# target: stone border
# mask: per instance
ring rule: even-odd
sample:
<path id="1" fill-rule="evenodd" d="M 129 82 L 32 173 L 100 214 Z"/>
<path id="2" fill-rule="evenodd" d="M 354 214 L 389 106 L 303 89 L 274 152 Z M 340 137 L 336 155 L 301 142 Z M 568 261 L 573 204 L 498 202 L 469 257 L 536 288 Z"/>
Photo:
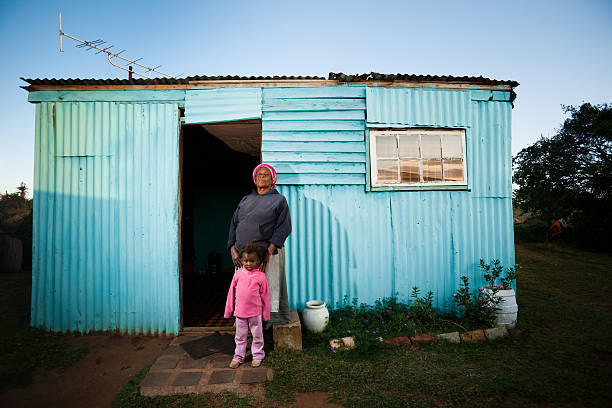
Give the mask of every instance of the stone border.
<path id="1" fill-rule="evenodd" d="M 411 345 L 422 343 L 436 343 L 440 342 L 459 343 L 472 343 L 481 342 L 486 340 L 493 341 L 507 336 L 511 332 L 505 327 L 494 327 L 494 328 L 474 330 L 466 332 L 452 332 L 434 335 L 423 333 L 410 336 L 404 335 L 388 338 L 378 337 L 379 341 L 383 342 L 390 346 Z M 355 337 L 345 337 L 338 339 L 329 340 L 330 347 L 333 352 L 355 349 Z M 510 329 L 515 333 L 520 333 L 519 329 Z"/>

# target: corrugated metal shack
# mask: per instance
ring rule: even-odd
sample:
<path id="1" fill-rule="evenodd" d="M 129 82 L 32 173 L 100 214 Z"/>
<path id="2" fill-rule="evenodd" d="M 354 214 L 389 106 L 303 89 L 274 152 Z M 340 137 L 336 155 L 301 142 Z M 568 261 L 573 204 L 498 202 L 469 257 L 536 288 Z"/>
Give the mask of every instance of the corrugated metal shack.
<path id="1" fill-rule="evenodd" d="M 33 261 L 31 325 L 57 331 L 112 331 L 143 333 L 177 333 L 187 324 L 185 276 L 207 269 L 207 254 L 222 253 L 221 271 L 231 264 L 224 248 L 229 220 L 238 200 L 251 189 L 250 171 L 261 159 L 278 169 L 278 188 L 290 204 L 294 231 L 287 241 L 285 257 L 290 306 L 301 310 L 308 299 L 322 299 L 332 306 L 346 295 L 368 302 L 395 294 L 406 300 L 413 286 L 434 291 L 436 306 L 449 311 L 460 274 L 470 275 L 476 288 L 481 282 L 478 259 L 500 258 L 505 265 L 514 264 L 511 191 L 511 112 L 516 82 L 473 77 L 366 74 L 354 76 L 330 73 L 329 77 L 193 77 L 184 79 L 110 80 L 80 79 L 27 79 L 28 100 L 36 104 Z"/>

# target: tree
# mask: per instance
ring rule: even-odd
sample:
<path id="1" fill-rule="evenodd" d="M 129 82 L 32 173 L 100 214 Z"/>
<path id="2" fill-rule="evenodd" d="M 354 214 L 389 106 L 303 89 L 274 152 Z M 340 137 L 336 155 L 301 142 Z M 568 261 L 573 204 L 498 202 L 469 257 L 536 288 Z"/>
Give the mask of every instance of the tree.
<path id="1" fill-rule="evenodd" d="M 513 159 L 514 173 L 512 181 L 520 187 L 515 193 L 515 201 L 522 210 L 531 212 L 546 219 L 549 223 L 562 217 L 569 217 L 572 225 L 574 241 L 581 246 L 608 250 L 609 236 L 612 231 L 612 167 L 612 104 L 594 105 L 586 103 L 577 108 L 572 106 L 564 107 L 565 112 L 571 114 L 556 134 L 547 138 L 543 137 L 532 145 L 520 151 Z"/>

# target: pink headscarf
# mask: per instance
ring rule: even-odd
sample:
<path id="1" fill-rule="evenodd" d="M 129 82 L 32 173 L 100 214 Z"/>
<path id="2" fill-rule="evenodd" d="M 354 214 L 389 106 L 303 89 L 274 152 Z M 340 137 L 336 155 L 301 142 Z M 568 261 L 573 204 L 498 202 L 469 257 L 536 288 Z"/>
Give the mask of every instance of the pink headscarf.
<path id="1" fill-rule="evenodd" d="M 268 169 L 269 170 L 272 177 L 272 188 L 274 188 L 277 180 L 277 174 L 275 170 L 272 166 L 268 164 L 264 163 L 260 164 L 254 169 L 252 174 L 254 183 L 255 183 L 256 175 L 257 171 L 262 167 L 264 167 Z"/>

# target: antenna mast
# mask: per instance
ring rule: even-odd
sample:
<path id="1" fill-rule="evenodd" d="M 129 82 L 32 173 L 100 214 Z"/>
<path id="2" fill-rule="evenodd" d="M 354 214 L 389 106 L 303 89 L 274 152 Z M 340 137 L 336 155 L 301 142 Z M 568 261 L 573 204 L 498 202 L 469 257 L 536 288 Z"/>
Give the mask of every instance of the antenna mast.
<path id="1" fill-rule="evenodd" d="M 124 50 L 115 53 L 109 50 L 115 46 L 112 45 L 102 48 L 103 45 L 107 43 L 101 39 L 97 39 L 92 41 L 85 41 L 70 35 L 66 33 L 62 30 L 61 13 L 59 13 L 59 28 L 60 52 L 63 52 L 62 36 L 65 36 L 80 43 L 75 46 L 78 48 L 86 48 L 86 51 L 90 49 L 95 49 L 99 51 L 95 54 L 103 53 L 107 54 L 108 63 L 118 68 L 129 72 L 129 78 L 132 79 L 132 73 L 146 78 L 150 78 L 150 73 L 154 72 L 169 78 L 176 79 L 176 77 L 162 72 L 158 70 L 161 66 L 151 67 L 138 63 L 142 58 L 134 60 L 129 59 L 119 55 L 126 51 Z M 131 65 L 127 68 L 112 61 L 113 58 L 122 60 L 128 63 L 134 64 L 142 69 L 144 73 L 133 70 Z"/>

